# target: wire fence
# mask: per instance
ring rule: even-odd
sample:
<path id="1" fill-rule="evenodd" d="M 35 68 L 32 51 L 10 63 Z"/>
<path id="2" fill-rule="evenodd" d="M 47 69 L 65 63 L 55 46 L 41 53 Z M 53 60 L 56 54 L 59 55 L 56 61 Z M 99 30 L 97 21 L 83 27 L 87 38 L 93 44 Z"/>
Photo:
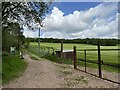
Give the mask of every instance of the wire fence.
<path id="1" fill-rule="evenodd" d="M 44 53 L 45 54 L 49 54 L 47 55 L 51 54 L 54 55 L 54 51 L 55 52 L 53 47 L 41 46 L 40 48 L 40 52 Z"/>
<path id="2" fill-rule="evenodd" d="M 40 46 L 40 49 L 38 46 L 34 45 L 30 45 L 29 49 L 27 50 L 34 54 L 40 57 L 42 57 L 48 55 L 54 55 L 55 52 L 53 47 L 44 46 Z"/>

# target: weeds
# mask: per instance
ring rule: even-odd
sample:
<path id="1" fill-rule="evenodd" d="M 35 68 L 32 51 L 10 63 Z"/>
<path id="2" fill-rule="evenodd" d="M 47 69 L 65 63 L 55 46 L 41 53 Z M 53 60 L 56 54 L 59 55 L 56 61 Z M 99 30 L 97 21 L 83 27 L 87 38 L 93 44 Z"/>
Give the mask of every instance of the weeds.
<path id="1" fill-rule="evenodd" d="M 29 57 L 34 60 L 40 60 L 38 58 L 32 55 Z"/>
<path id="2" fill-rule="evenodd" d="M 75 79 L 77 81 L 83 82 L 87 84 L 88 83 L 87 80 L 86 81 L 84 76 L 80 76 Z"/>
<path id="3" fill-rule="evenodd" d="M 64 73 L 64 75 L 71 75 L 73 73 L 71 71 L 65 70 L 61 70 L 62 73 Z"/>

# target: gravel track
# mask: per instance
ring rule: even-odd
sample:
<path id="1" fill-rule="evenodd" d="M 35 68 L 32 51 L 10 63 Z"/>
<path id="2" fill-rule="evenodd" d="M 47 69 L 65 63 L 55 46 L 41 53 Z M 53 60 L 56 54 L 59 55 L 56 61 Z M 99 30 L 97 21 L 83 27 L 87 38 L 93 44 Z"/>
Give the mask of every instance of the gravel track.
<path id="1" fill-rule="evenodd" d="M 69 66 L 69 65 L 54 63 L 48 60 L 40 58 L 40 60 L 39 61 L 35 60 L 32 60 L 27 53 L 24 57 L 26 62 L 28 63 L 28 66 L 23 75 L 19 77 L 19 78 L 15 80 L 10 82 L 10 83 L 3 86 L 5 88 L 117 88 L 118 86 L 119 85 L 103 80 L 98 78 L 87 74 L 83 72 L 77 71 L 79 70 L 74 70 L 73 67 Z"/>

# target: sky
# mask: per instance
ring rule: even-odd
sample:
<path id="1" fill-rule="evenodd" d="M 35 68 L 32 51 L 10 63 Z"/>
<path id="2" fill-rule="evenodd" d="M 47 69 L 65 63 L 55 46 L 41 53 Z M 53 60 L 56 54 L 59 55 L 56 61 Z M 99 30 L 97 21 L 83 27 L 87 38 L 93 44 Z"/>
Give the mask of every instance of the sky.
<path id="1" fill-rule="evenodd" d="M 50 9 L 50 13 L 46 15 L 46 17 L 43 21 L 44 27 L 41 28 L 41 38 L 57 38 L 62 39 L 60 38 L 69 39 L 83 38 L 81 39 L 88 38 L 118 38 L 118 6 L 116 2 L 95 2 L 55 2 L 51 5 Z M 38 37 L 38 30 L 34 31 L 30 30 L 26 27 L 24 27 L 24 35 L 27 37 Z"/>

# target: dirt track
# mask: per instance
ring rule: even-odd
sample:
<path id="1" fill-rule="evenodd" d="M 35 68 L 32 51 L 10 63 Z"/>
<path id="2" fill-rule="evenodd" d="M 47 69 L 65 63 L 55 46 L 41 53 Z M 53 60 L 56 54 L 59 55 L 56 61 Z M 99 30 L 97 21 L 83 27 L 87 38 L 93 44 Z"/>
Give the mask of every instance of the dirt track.
<path id="1" fill-rule="evenodd" d="M 87 74 L 79 71 L 78 70 L 74 70 L 73 67 L 66 65 L 55 63 L 52 62 L 48 60 L 42 59 L 38 60 L 40 61 L 33 60 L 27 55 L 24 56 L 28 64 L 28 66 L 26 70 L 23 75 L 19 78 L 13 81 L 8 84 L 3 86 L 3 87 L 8 88 L 114 88 L 118 87 L 118 85 L 107 81 L 102 80 L 98 78 Z"/>

